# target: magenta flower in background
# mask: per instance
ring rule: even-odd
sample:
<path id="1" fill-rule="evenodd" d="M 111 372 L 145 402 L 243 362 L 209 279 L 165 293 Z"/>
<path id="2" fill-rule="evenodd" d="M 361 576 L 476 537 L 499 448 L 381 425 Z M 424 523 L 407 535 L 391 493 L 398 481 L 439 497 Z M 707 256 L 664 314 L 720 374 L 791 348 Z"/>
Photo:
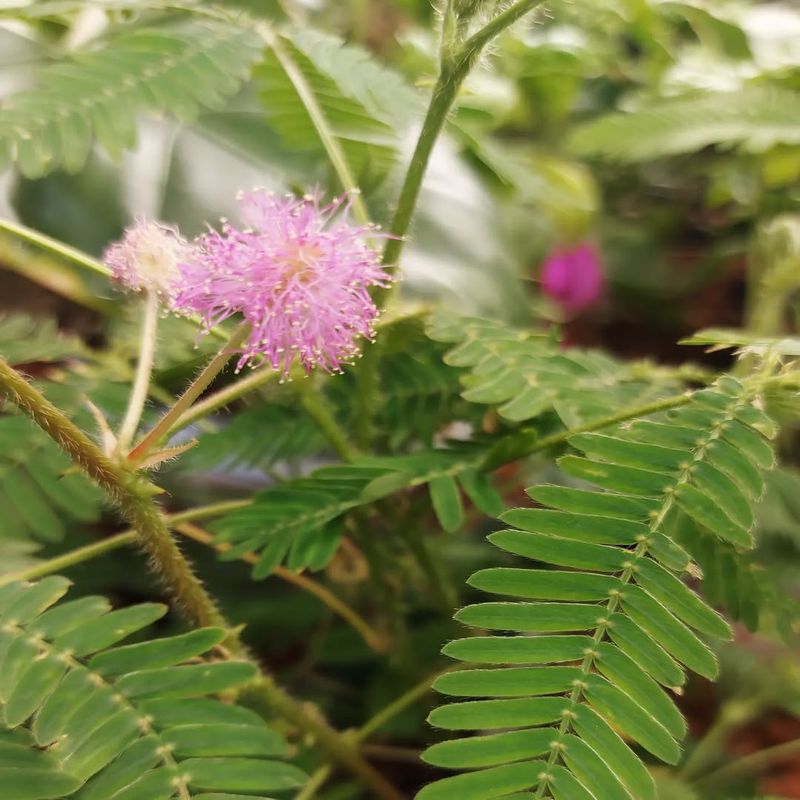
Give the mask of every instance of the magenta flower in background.
<path id="1" fill-rule="evenodd" d="M 330 372 L 337 371 L 359 353 L 359 338 L 373 339 L 378 310 L 367 290 L 372 286 L 385 286 L 392 279 L 379 265 L 379 257 L 367 241 L 379 235 L 374 227 L 352 226 L 346 217 L 349 205 L 345 196 L 321 208 L 317 197 L 294 198 L 257 190 L 240 196 L 244 219 L 252 227 L 240 230 L 225 222 L 221 232 L 212 231 L 196 239 L 194 251 L 179 265 L 174 307 L 180 312 L 198 314 L 208 329 L 239 312 L 250 325 L 250 333 L 243 345 L 238 367 L 265 362 L 286 375 L 294 361 L 299 361 L 308 372 L 316 366 Z"/>
<path id="2" fill-rule="evenodd" d="M 552 299 L 569 315 L 576 315 L 595 304 L 601 296 L 605 282 L 605 278 L 598 252 L 592 244 L 584 243 L 568 248 L 557 248 L 548 257 L 542 265 L 540 279 L 543 293 Z"/>
<path id="3" fill-rule="evenodd" d="M 188 257 L 191 247 L 176 229 L 153 221 L 137 220 L 135 224 L 127 229 L 122 239 L 108 247 L 103 256 L 104 263 L 111 268 L 113 279 L 128 289 L 137 292 L 145 290 L 157 293 L 169 304 L 174 292 L 174 282 L 178 274 L 178 264 Z"/>

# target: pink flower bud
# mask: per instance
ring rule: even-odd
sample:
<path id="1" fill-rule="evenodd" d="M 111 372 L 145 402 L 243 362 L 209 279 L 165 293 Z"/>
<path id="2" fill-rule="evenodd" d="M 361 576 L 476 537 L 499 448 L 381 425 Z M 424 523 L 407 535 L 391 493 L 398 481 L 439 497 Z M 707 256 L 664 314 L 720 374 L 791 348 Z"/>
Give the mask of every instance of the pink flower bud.
<path id="1" fill-rule="evenodd" d="M 576 315 L 595 304 L 602 294 L 605 278 L 597 250 L 592 244 L 584 243 L 568 248 L 559 248 L 554 250 L 545 261 L 542 267 L 540 280 L 543 293 L 552 299 L 569 315 Z"/>
<path id="2" fill-rule="evenodd" d="M 112 278 L 129 290 L 138 291 L 146 290 L 157 293 L 169 303 L 173 292 L 173 283 L 177 276 L 177 266 L 190 253 L 190 246 L 176 229 L 153 221 L 138 220 L 135 224 L 127 228 L 122 239 L 108 247 L 103 256 L 104 263 L 112 269 Z"/>

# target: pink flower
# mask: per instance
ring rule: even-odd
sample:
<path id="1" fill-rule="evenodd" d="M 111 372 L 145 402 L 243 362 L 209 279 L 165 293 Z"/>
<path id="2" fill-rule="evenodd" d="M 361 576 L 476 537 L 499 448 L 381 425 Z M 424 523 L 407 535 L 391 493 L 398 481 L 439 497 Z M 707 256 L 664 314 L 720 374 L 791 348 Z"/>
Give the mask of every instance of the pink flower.
<path id="1" fill-rule="evenodd" d="M 584 243 L 573 247 L 554 250 L 545 261 L 541 270 L 541 284 L 543 293 L 557 302 L 566 313 L 575 315 L 592 306 L 599 298 L 604 287 L 605 279 L 597 250 L 592 244 Z"/>
<path id="2" fill-rule="evenodd" d="M 179 265 L 175 306 L 178 311 L 198 313 L 208 329 L 239 312 L 251 326 L 237 367 L 265 361 L 285 376 L 296 359 L 309 371 L 316 366 L 332 373 L 351 361 L 359 352 L 358 338 L 374 338 L 374 323 L 379 313 L 367 290 L 371 286 L 385 286 L 392 278 L 380 268 L 378 256 L 368 243 L 370 237 L 379 236 L 373 227 L 353 226 L 347 220 L 346 196 L 321 209 L 317 197 L 277 197 L 260 189 L 240 196 L 244 219 L 252 227 L 240 230 L 223 221 L 222 232 L 212 231 L 198 238 L 193 253 Z"/>
<path id="3" fill-rule="evenodd" d="M 176 229 L 153 221 L 137 220 L 135 224 L 126 230 L 122 239 L 108 247 L 103 256 L 104 263 L 111 268 L 113 279 L 133 292 L 145 290 L 158 293 L 168 303 L 173 293 L 173 284 L 178 274 L 177 265 L 187 257 L 190 251 L 190 245 Z"/>

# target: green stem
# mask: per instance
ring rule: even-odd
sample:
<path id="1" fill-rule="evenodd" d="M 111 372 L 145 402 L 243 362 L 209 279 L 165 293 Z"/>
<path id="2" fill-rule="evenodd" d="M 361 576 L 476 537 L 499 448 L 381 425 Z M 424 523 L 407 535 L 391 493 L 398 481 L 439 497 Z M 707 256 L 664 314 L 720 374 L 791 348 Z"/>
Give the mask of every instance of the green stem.
<path id="1" fill-rule="evenodd" d="M 238 346 L 243 342 L 247 335 L 249 328 L 248 323 L 243 323 L 234 331 L 229 340 L 186 389 L 171 408 L 165 413 L 159 421 L 140 441 L 128 455 L 128 459 L 133 463 L 140 461 L 167 436 L 170 430 L 178 419 L 189 409 L 197 398 L 202 394 L 225 367 Z"/>
<path id="2" fill-rule="evenodd" d="M 349 462 L 353 460 L 357 454 L 355 450 L 350 444 L 345 433 L 336 420 L 326 398 L 308 381 L 300 390 L 300 402 L 306 412 L 317 425 L 339 457 L 344 461 Z"/>
<path id="3" fill-rule="evenodd" d="M 71 567 L 125 546 L 135 543 L 137 539 L 136 531 L 128 530 L 99 541 L 70 551 L 64 554 L 47 560 L 15 573 L 10 573 L 0 576 L 0 585 L 20 581 L 32 581 L 53 573 L 58 573 Z"/>
<path id="4" fill-rule="evenodd" d="M 150 558 L 151 566 L 162 578 L 171 596 L 189 619 L 201 626 L 226 626 L 223 617 L 173 540 L 164 517 L 152 498 L 159 491 L 142 476 L 136 474 L 106 457 L 88 436 L 4 360 L 0 358 L 0 391 L 55 440 L 64 451 L 93 479 L 98 483 L 115 502 L 126 520 L 137 533 L 138 541 Z"/>
<path id="5" fill-rule="evenodd" d="M 45 252 L 34 253 L 25 241 L 21 240 L 3 230 L 0 234 L 0 257 L 4 270 L 12 271 L 60 296 L 64 297 L 76 304 L 106 314 L 111 313 L 115 307 L 114 301 L 109 298 L 101 298 L 87 288 L 82 276 L 61 259 L 52 258 L 52 254 Z M 4 225 L 0 220 L 0 228 Z"/>
<path id="6" fill-rule="evenodd" d="M 154 361 L 159 311 L 159 298 L 155 292 L 147 292 L 141 332 L 139 355 L 135 377 L 126 413 L 120 428 L 118 436 L 118 449 L 121 454 L 126 451 L 136 434 L 148 395 Z"/>
<path id="7" fill-rule="evenodd" d="M 8 573 L 0 576 L 0 585 L 17 581 L 30 581 L 55 573 L 136 542 L 137 534 L 135 530 L 130 529 L 107 538 L 73 550 L 14 573 Z M 184 522 L 207 519 L 250 505 L 252 500 L 234 500 L 214 503 L 189 509 L 164 516 L 170 526 Z"/>
<path id="8" fill-rule="evenodd" d="M 736 761 L 709 773 L 694 782 L 704 789 L 723 786 L 735 780 L 759 773 L 777 762 L 796 757 L 800 752 L 800 737 L 741 757 L 739 757 Z"/>
<path id="9" fill-rule="evenodd" d="M 428 676 L 378 712 L 360 728 L 351 734 L 351 741 L 360 743 L 373 733 L 381 728 L 409 707 L 425 696 L 431 691 L 433 682 L 438 676 L 457 668 L 452 666 Z M 333 770 L 331 766 L 326 764 L 317 769 L 294 800 L 312 800 L 316 793 L 331 775 Z"/>
<path id="10" fill-rule="evenodd" d="M 269 367 L 263 367 L 256 370 L 246 377 L 220 389 L 202 400 L 194 404 L 176 419 L 167 432 L 168 437 L 224 407 L 254 390 L 266 384 L 274 382 L 280 378 L 280 373 Z"/>
<path id="11" fill-rule="evenodd" d="M 302 71 L 284 48 L 278 35 L 268 26 L 260 26 L 259 31 L 266 44 L 271 48 L 278 62 L 294 88 L 312 123 L 341 184 L 350 197 L 354 216 L 360 225 L 369 226 L 370 221 L 368 212 L 339 140 L 330 128 L 329 124 L 313 90 L 309 85 Z"/>
<path id="12" fill-rule="evenodd" d="M 525 435 L 525 430 L 504 438 L 495 444 L 480 464 L 481 471 L 490 471 L 500 466 L 565 443 L 571 437 L 577 434 L 596 431 L 632 419 L 647 416 L 684 405 L 691 401 L 691 392 L 685 392 L 653 402 L 631 407 L 627 407 L 613 414 L 587 422 L 581 425 L 540 438 L 533 433 L 529 436 Z"/>
<path id="13" fill-rule="evenodd" d="M 542 2 L 544 0 L 518 0 L 457 48 L 453 39 L 457 33 L 448 22 L 453 18 L 452 3 L 448 3 L 442 30 L 440 69 L 423 122 L 399 195 L 395 212 L 389 230 L 392 238 L 387 239 L 381 260 L 385 267 L 398 268 L 405 242 L 431 155 L 460 87 L 485 46 L 492 39 Z M 359 388 L 356 396 L 357 416 L 359 427 L 358 443 L 365 448 L 371 439 L 378 380 L 379 353 L 373 347 L 361 361 L 358 378 Z M 378 306 L 385 306 L 398 285 L 397 280 L 384 288 L 378 288 L 372 296 Z"/>
<path id="14" fill-rule="evenodd" d="M 79 250 L 21 224 L 15 223 L 9 220 L 0 220 L 0 230 L 5 231 L 20 239 L 57 255 L 89 270 L 104 276 L 110 276 L 111 272 L 105 265 Z"/>
<path id="15" fill-rule="evenodd" d="M 453 53 L 444 30 L 440 71 L 418 139 L 401 189 L 395 214 L 389 230 L 395 238 L 387 240 L 381 262 L 387 266 L 397 266 L 404 246 L 404 236 L 408 231 L 431 154 L 458 91 L 483 49 L 493 38 L 543 2 L 543 0 L 518 0 L 469 38 Z"/>
<path id="16" fill-rule="evenodd" d="M 326 751 L 347 768 L 372 790 L 373 796 L 382 800 L 405 800 L 404 796 L 378 772 L 365 761 L 349 738 L 333 730 L 322 720 L 307 712 L 304 706 L 282 690 L 271 677 L 264 675 L 244 694 L 251 696 L 256 702 L 265 701 L 268 707 L 285 719 L 313 737 Z"/>

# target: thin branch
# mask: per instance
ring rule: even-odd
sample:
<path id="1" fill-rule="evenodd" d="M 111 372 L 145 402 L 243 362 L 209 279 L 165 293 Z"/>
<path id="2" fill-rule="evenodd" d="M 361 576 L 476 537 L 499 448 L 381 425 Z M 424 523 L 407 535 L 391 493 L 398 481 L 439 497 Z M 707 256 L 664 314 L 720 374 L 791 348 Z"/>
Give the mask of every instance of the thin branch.
<path id="1" fill-rule="evenodd" d="M 129 529 L 120 533 L 93 543 L 80 547 L 63 554 L 35 564 L 17 572 L 0 575 L 0 585 L 17 581 L 31 581 L 63 570 L 125 546 L 136 542 L 137 535 L 135 530 Z M 169 525 L 187 521 L 208 519 L 250 505 L 252 500 L 224 501 L 196 507 L 164 516 Z"/>
<path id="2" fill-rule="evenodd" d="M 367 645 L 376 652 L 386 652 L 388 645 L 387 639 L 370 626 L 356 611 L 346 604 L 328 589 L 307 576 L 278 566 L 273 574 L 285 581 L 315 596 L 334 613 L 338 615 L 356 630 Z M 186 522 L 174 525 L 177 531 L 193 540 L 214 548 L 222 554 L 231 548 L 227 543 L 215 543 L 211 534 L 194 524 Z M 259 557 L 253 553 L 245 553 L 238 558 L 253 565 L 258 563 Z"/>
<path id="3" fill-rule="evenodd" d="M 111 274 L 111 270 L 99 261 L 79 250 L 24 225 L 7 220 L 0 219 L 0 230 L 4 231 L 31 244 L 48 251 L 91 271 L 107 277 Z"/>
<path id="4" fill-rule="evenodd" d="M 117 437 L 119 452 L 125 452 L 136 434 L 149 391 L 155 355 L 159 310 L 159 298 L 155 292 L 147 292 L 142 323 L 137 369 L 126 412 Z"/>
<path id="5" fill-rule="evenodd" d="M 325 114 L 308 82 L 300 69 L 283 46 L 277 34 L 267 26 L 263 25 L 258 28 L 265 42 L 272 50 L 281 67 L 294 88 L 308 115 L 343 188 L 350 195 L 354 216 L 360 225 L 370 225 L 369 215 L 343 149 L 337 137 L 331 129 Z"/>
<path id="6" fill-rule="evenodd" d="M 800 737 L 784 743 L 760 750 L 751 754 L 740 757 L 735 761 L 707 774 L 696 780 L 696 784 L 704 788 L 723 786 L 734 780 L 760 773 L 777 762 L 790 759 L 800 754 Z"/>
<path id="7" fill-rule="evenodd" d="M 177 420 L 191 407 L 194 402 L 208 387 L 226 366 L 236 349 L 246 338 L 249 328 L 248 323 L 242 323 L 234 332 L 228 341 L 219 352 L 206 366 L 167 412 L 162 417 L 156 425 L 145 435 L 128 455 L 128 460 L 133 463 L 140 461 L 165 438 Z"/>

